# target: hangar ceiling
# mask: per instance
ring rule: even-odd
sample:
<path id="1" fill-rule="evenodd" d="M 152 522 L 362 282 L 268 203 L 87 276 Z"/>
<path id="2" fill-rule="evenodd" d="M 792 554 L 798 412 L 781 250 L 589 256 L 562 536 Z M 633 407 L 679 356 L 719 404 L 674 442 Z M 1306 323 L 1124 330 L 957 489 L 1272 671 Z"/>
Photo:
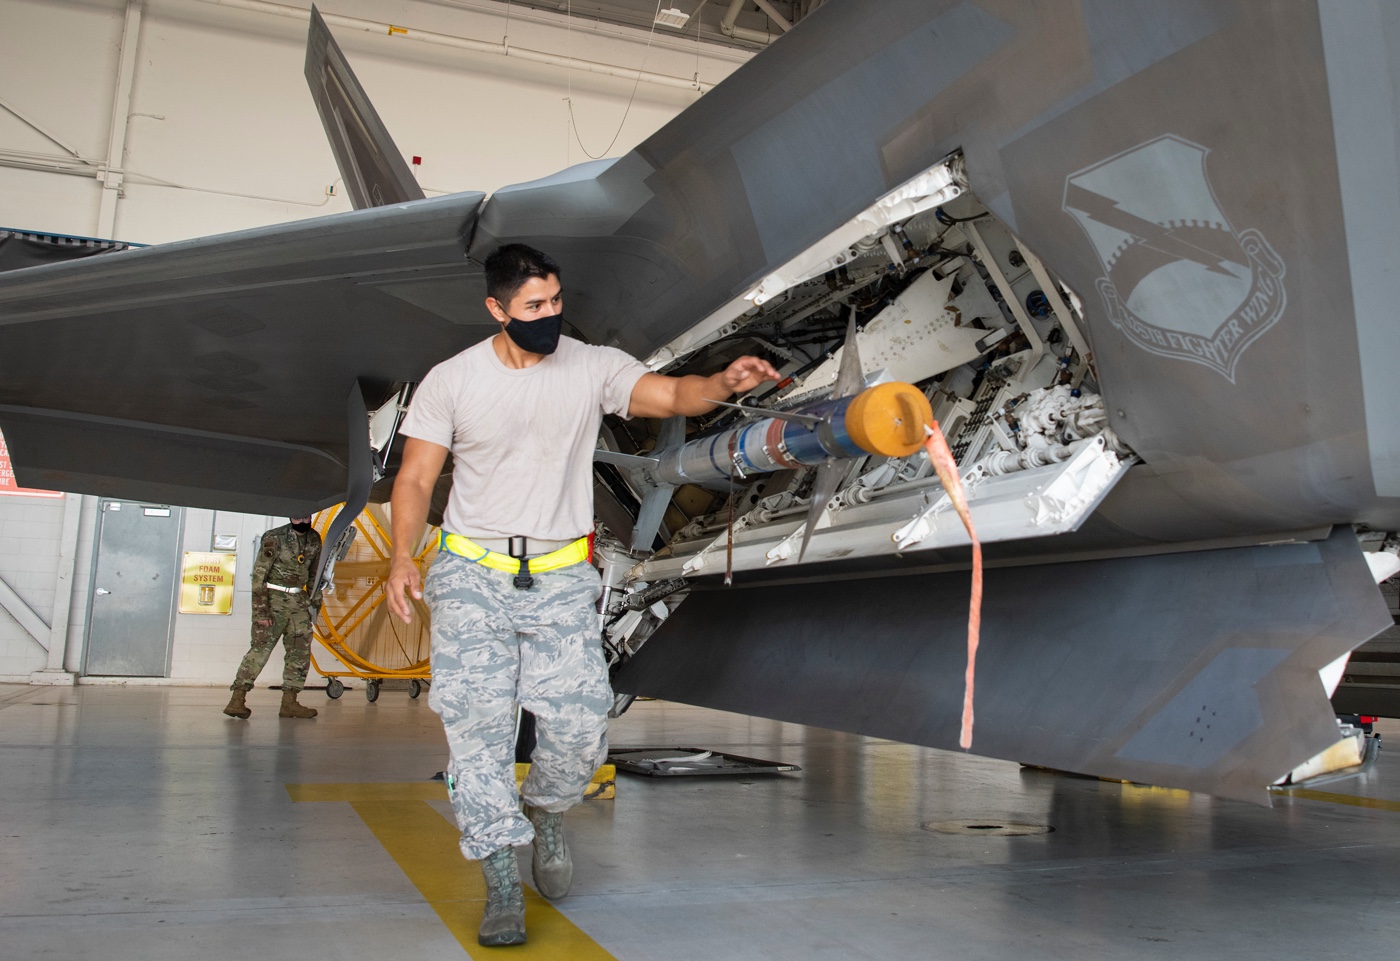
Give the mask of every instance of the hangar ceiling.
<path id="1" fill-rule="evenodd" d="M 651 30 L 655 22 L 656 33 L 685 37 L 748 50 L 762 48 L 783 34 L 787 28 L 818 7 L 824 0 L 668 0 L 612 0 L 489 0 L 495 6 L 525 7 L 608 23 Z"/>

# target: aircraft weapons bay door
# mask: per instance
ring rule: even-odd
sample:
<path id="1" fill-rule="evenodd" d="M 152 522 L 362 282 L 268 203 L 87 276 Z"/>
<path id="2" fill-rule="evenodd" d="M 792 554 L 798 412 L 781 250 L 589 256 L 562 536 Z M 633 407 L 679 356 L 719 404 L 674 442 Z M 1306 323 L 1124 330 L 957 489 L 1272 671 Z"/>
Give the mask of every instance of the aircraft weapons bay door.
<path id="1" fill-rule="evenodd" d="M 85 667 L 87 675 L 142 677 L 162 677 L 168 674 L 173 632 L 173 612 L 178 582 L 179 553 L 183 513 L 182 509 L 136 502 L 102 500 Z"/>

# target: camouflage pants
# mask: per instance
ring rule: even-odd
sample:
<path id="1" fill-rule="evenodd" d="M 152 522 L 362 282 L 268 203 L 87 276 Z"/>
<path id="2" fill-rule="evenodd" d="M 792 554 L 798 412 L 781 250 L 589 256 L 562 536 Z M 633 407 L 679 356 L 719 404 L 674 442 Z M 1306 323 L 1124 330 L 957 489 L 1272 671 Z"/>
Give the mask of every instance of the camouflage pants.
<path id="1" fill-rule="evenodd" d="M 534 830 L 521 811 L 519 800 L 549 812 L 561 812 L 578 803 L 595 770 L 606 758 L 605 724 L 612 699 L 595 606 L 602 588 L 599 574 L 587 562 L 537 576 L 528 591 L 515 588 L 512 576 L 443 551 L 435 561 L 425 581 L 424 596 L 432 612 L 432 682 L 429 704 L 442 717 L 450 750 L 451 801 L 461 833 L 460 846 L 467 859 L 481 859 L 502 847 L 529 844 Z M 517 704 L 535 714 L 537 741 L 529 774 L 517 793 L 514 769 Z"/>
<path id="2" fill-rule="evenodd" d="M 251 646 L 241 662 L 231 689 L 251 690 L 280 637 L 284 645 L 283 690 L 300 691 L 304 687 L 309 667 L 312 623 L 308 600 L 305 594 L 286 594 L 265 589 L 261 592 L 267 595 L 265 602 L 272 621 L 271 626 L 259 626 L 257 609 L 264 599 L 255 596 Z"/>

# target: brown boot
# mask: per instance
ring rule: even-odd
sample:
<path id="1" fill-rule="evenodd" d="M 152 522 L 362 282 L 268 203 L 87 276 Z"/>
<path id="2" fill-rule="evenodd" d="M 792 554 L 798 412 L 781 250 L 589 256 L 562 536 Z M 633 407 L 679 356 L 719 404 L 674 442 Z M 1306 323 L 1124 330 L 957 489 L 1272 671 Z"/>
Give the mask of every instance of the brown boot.
<path id="1" fill-rule="evenodd" d="M 297 697 L 299 691 L 284 689 L 282 693 L 282 700 L 278 716 L 285 718 L 315 718 L 319 712 L 315 709 L 298 704 Z"/>
<path id="2" fill-rule="evenodd" d="M 228 704 L 223 710 L 224 714 L 234 718 L 245 719 L 250 717 L 251 711 L 246 704 L 246 689 L 236 687 L 232 689 L 232 694 Z"/>

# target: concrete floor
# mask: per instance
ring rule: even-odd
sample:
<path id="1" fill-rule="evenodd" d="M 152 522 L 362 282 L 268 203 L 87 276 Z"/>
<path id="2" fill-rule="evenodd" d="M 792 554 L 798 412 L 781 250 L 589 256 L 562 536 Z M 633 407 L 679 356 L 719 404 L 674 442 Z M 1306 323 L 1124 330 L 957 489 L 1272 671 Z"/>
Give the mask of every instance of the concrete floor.
<path id="1" fill-rule="evenodd" d="M 452 851 L 446 801 L 384 800 L 344 787 L 289 790 L 286 785 L 402 782 L 411 797 L 444 762 L 443 735 L 426 702 L 387 689 L 374 705 L 354 690 L 335 703 L 312 691 L 304 699 L 323 711 L 315 721 L 278 721 L 275 692 L 254 691 L 252 721 L 234 722 L 218 713 L 227 693 L 212 688 L 0 687 L 0 959 L 343 959 L 504 957 L 655 959 L 1114 959 L 1395 958 L 1400 950 L 1400 773 L 1386 756 L 1362 779 L 1326 786 L 1317 798 L 1279 798 L 1273 810 L 1200 796 L 1023 770 L 1010 764 L 663 703 L 638 703 L 612 730 L 615 745 L 685 744 L 798 763 L 802 774 L 770 778 L 653 781 L 622 776 L 615 801 L 589 801 L 568 816 L 577 869 L 573 894 L 555 912 L 531 900 L 531 944 L 523 949 L 479 949 L 470 939 L 481 910 L 472 888 L 479 873 Z M 1054 833 L 1008 838 L 934 833 L 922 825 L 945 820 L 1050 824 Z M 343 800 L 296 803 L 318 791 Z M 1359 797 L 1380 800 L 1370 808 L 1342 802 Z M 1400 746 L 1400 724 L 1389 723 L 1387 736 Z"/>

